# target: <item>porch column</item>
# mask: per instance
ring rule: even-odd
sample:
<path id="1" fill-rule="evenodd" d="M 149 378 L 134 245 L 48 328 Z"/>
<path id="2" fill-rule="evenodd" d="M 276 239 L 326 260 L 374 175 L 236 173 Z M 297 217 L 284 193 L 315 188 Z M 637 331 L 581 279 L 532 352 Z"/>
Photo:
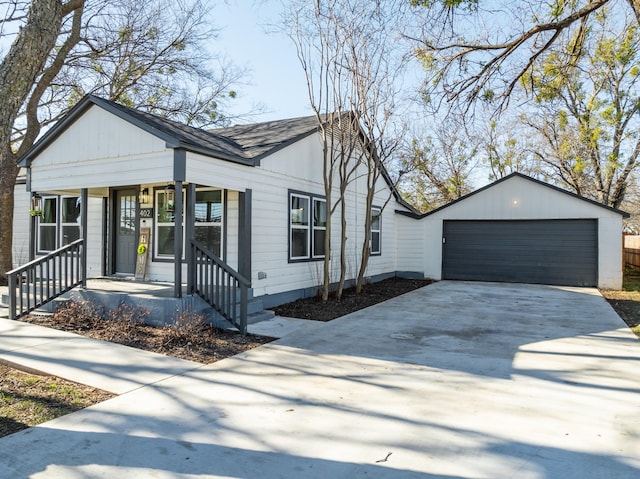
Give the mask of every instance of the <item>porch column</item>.
<path id="1" fill-rule="evenodd" d="M 174 241 L 174 295 L 177 299 L 182 297 L 182 263 L 183 241 L 183 237 L 182 233 L 183 229 L 183 185 L 182 181 L 175 181 L 175 189 L 174 212 L 175 218 Z"/>
<path id="2" fill-rule="evenodd" d="M 175 148 L 173 162 L 173 176 L 175 183 L 175 188 L 174 211 L 175 216 L 174 245 L 174 295 L 177 299 L 182 297 L 182 262 L 183 242 L 184 211 L 183 198 L 183 183 L 186 178 L 186 150 L 182 148 Z"/>
<path id="3" fill-rule="evenodd" d="M 81 227 L 83 243 L 81 250 L 82 284 L 82 288 L 87 288 L 87 258 L 88 236 L 88 188 L 81 188 Z"/>
<path id="4" fill-rule="evenodd" d="M 185 220 L 186 251 L 187 271 L 187 294 L 191 294 L 194 286 L 195 267 L 191 242 L 194 238 L 195 210 L 196 186 L 194 183 L 189 183 L 187 190 L 187 200 Z"/>
<path id="5" fill-rule="evenodd" d="M 238 272 L 250 281 L 252 273 L 251 269 L 252 221 L 252 189 L 246 189 L 246 192 L 239 192 L 239 223 L 238 246 Z"/>

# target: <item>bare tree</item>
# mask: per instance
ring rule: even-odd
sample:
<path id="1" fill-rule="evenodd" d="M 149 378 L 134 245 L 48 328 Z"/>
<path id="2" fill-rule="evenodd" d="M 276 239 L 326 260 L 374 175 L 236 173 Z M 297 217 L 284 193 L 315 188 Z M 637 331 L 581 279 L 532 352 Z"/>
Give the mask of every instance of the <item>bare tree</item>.
<path id="1" fill-rule="evenodd" d="M 64 2 L 57 0 L 33 0 L 22 16 L 17 14 L 17 5 L 10 5 L 2 25 L 9 20 L 21 21 L 21 27 L 0 65 L 0 205 L 0 280 L 6 281 L 5 272 L 12 269 L 12 251 L 14 191 L 18 169 L 16 162 L 16 153 L 12 148 L 11 143 L 14 126 L 20 110 L 36 84 L 36 79 L 54 68 L 58 57 L 54 56 L 52 64 L 49 69 L 45 69 L 46 62 L 64 30 L 64 20 L 69 16 L 76 18 L 80 14 L 85 3 L 80 0 L 71 0 Z M 73 26 L 71 33 L 65 37 L 73 37 Z M 65 48 L 65 39 L 60 51 Z"/>
<path id="2" fill-rule="evenodd" d="M 489 169 L 489 179 L 494 180 L 502 178 L 512 173 L 517 172 L 536 177 L 540 175 L 540 170 L 533 159 L 527 134 L 520 120 L 513 118 L 507 118 L 503 116 L 498 119 L 490 119 L 485 121 L 477 134 L 479 139 L 478 152 L 482 161 Z"/>
<path id="3" fill-rule="evenodd" d="M 207 54 L 207 42 L 216 36 L 208 21 L 209 8 L 204 0 L 191 0 L 180 2 L 145 0 L 97 0 L 93 2 L 73 1 L 33 0 L 4 2 L 5 17 L 0 34 L 15 39 L 0 68 L 2 113 L 0 172 L 2 209 L 0 207 L 0 279 L 12 266 L 13 193 L 17 171 L 16 160 L 32 146 L 43 128 L 58 120 L 86 93 L 94 93 L 136 108 L 167 116 L 199 126 L 225 123 L 224 108 L 226 99 L 236 96 L 231 87 L 245 73 L 234 69 L 228 64 Z M 17 89 L 20 84 L 20 95 L 14 94 Z"/>
<path id="4" fill-rule="evenodd" d="M 479 140 L 467 135 L 464 128 L 450 120 L 435 130 L 434 135 L 420 140 L 414 139 L 408 152 L 403 155 L 403 168 L 407 173 L 403 182 L 403 190 L 416 208 L 423 212 L 427 212 L 457 199 L 471 192 L 472 188 L 469 177 L 478 162 Z"/>
<path id="5" fill-rule="evenodd" d="M 345 192 L 350 181 L 362 180 L 366 183 L 364 236 L 356 282 L 358 292 L 362 289 L 370 255 L 371 214 L 373 202 L 385 170 L 384 166 L 396 150 L 398 143 L 397 139 L 391 139 L 397 105 L 397 96 L 401 87 L 399 81 L 407 60 L 400 53 L 399 28 L 404 2 L 397 1 L 331 0 L 327 2 L 299 2 L 291 7 L 296 33 L 292 35 L 306 76 L 312 106 L 318 118 L 324 146 L 324 184 L 329 210 L 333 212 L 338 205 L 341 210 L 341 267 L 338 296 L 340 296 L 346 275 L 346 213 Z M 330 278 L 330 234 L 326 232 L 323 297 L 328 298 Z M 333 199 L 336 176 L 338 180 L 338 197 Z M 357 179 L 353 177 L 355 171 L 363 171 Z"/>
<path id="6" fill-rule="evenodd" d="M 344 62 L 344 38 L 352 34 L 351 19 L 341 15 L 339 0 L 310 5 L 306 2 L 291 4 L 285 15 L 284 25 L 296 47 L 299 60 L 305 75 L 310 105 L 316 117 L 322 145 L 323 163 L 323 179 L 326 210 L 323 271 L 321 297 L 323 301 L 327 300 L 330 292 L 332 259 L 331 242 L 333 213 L 340 207 L 340 272 L 336 296 L 340 299 L 344 287 L 347 269 L 346 246 L 346 216 L 345 193 L 359 162 L 356 149 L 357 137 L 354 133 L 358 126 L 349 110 L 350 86 L 345 80 L 350 75 Z M 334 188 L 337 179 L 338 197 L 334 199 Z"/>

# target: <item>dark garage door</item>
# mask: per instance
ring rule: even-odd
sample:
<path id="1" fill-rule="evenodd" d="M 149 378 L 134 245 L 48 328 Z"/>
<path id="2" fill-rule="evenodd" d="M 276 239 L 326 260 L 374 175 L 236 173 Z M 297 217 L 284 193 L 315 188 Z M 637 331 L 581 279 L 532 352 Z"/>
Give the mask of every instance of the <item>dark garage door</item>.
<path id="1" fill-rule="evenodd" d="M 455 220 L 443 221 L 443 279 L 534 283 L 560 285 L 597 286 L 597 220 L 593 219 L 567 220 L 459 221 Z"/>

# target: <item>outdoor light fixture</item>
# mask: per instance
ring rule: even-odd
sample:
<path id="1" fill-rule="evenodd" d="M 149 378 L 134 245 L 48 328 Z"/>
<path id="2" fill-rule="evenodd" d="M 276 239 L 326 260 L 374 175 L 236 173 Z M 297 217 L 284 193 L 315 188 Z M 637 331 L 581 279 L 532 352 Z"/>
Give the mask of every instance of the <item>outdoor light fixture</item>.
<path id="1" fill-rule="evenodd" d="M 139 202 L 142 204 L 148 204 L 150 200 L 149 195 L 149 189 L 147 188 L 143 188 L 140 193 Z"/>
<path id="2" fill-rule="evenodd" d="M 165 197 L 165 210 L 168 211 L 172 211 L 174 210 L 175 194 L 175 185 L 173 184 L 168 184 L 165 189 L 164 191 Z"/>
<path id="3" fill-rule="evenodd" d="M 33 216 L 40 216 L 42 213 L 42 198 L 38 193 L 34 192 L 31 198 L 31 205 L 30 214 Z"/>

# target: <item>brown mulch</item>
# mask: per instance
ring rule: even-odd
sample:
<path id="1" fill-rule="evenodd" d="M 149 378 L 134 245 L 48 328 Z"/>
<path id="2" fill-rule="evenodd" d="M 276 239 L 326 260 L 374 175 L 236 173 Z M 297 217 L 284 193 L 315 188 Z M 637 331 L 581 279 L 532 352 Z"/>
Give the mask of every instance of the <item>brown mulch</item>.
<path id="1" fill-rule="evenodd" d="M 103 340 L 205 364 L 212 363 L 273 341 L 273 338 L 248 334 L 244 336 L 236 332 L 214 328 L 199 318 L 191 324 L 180 324 L 162 327 L 157 327 L 144 324 L 136 320 L 128 319 L 121 320 L 104 318 L 92 320 L 88 320 L 80 315 L 73 317 L 56 313 L 51 316 L 42 316 L 30 315 L 22 320 L 30 323 L 79 334 L 96 339 Z"/>
<path id="2" fill-rule="evenodd" d="M 365 285 L 360 295 L 356 294 L 354 287 L 345 290 L 340 301 L 332 294 L 327 302 L 323 302 L 317 297 L 303 299 L 274 308 L 275 313 L 280 316 L 323 321 L 328 321 L 350 313 L 370 306 L 433 283 L 431 280 L 391 278 L 385 280 Z"/>

